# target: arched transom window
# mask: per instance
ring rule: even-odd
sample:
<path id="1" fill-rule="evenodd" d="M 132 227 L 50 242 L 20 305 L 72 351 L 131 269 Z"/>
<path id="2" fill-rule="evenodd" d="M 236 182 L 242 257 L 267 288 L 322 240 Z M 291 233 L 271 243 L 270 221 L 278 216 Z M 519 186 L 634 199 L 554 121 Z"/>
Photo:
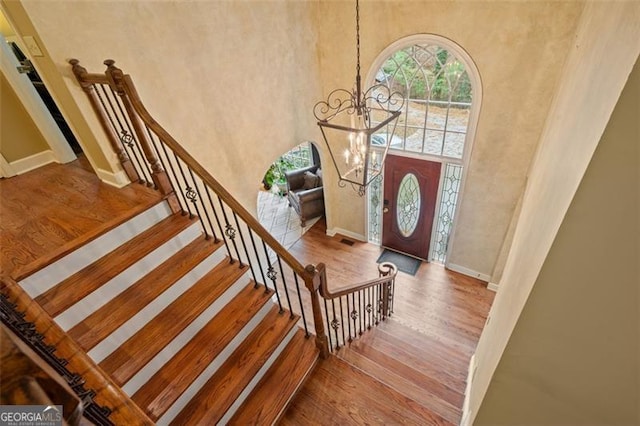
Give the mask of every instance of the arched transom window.
<path id="1" fill-rule="evenodd" d="M 460 159 L 463 155 L 472 99 L 472 87 L 464 63 L 453 53 L 441 46 L 433 44 L 413 44 L 397 51 L 387 58 L 376 74 L 375 80 L 403 94 L 406 100 L 403 113 L 399 118 L 394 139 L 390 148 L 432 155 Z"/>

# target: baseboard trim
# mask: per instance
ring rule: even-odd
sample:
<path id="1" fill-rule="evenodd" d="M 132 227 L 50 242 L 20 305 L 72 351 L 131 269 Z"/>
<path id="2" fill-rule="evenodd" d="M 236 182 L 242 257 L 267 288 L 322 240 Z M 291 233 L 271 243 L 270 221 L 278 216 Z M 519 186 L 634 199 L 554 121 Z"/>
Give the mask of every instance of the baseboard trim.
<path id="1" fill-rule="evenodd" d="M 453 264 L 446 264 L 446 268 L 459 273 L 482 280 L 482 281 L 489 282 L 491 277 L 489 275 L 481 273 L 459 265 Z"/>
<path id="2" fill-rule="evenodd" d="M 492 291 L 497 292 L 499 287 L 499 285 L 497 283 L 489 282 L 487 286 L 488 289 Z"/>
<path id="3" fill-rule="evenodd" d="M 467 382 L 465 390 L 465 396 L 463 404 L 461 421 L 460 422 L 460 426 L 470 426 L 471 422 L 471 412 L 469 411 L 469 407 L 470 403 L 469 398 L 471 388 L 476 366 L 475 357 L 475 353 L 471 358 L 469 364 L 469 369 L 467 378 Z"/>
<path id="4" fill-rule="evenodd" d="M 340 228 L 332 228 L 326 230 L 326 235 L 332 237 L 338 234 L 355 239 L 356 240 L 364 242 L 368 242 L 365 236 L 361 234 L 356 233 Z"/>
<path id="5" fill-rule="evenodd" d="M 119 171 L 114 173 L 103 169 L 95 169 L 96 174 L 100 179 L 102 181 L 108 184 L 117 188 L 121 188 L 129 184 L 130 182 L 124 171 Z"/>
<path id="6" fill-rule="evenodd" d="M 50 150 L 46 150 L 18 160 L 16 160 L 8 164 L 17 175 L 23 174 L 48 164 L 50 163 L 57 162 L 54 153 Z"/>
<path id="7" fill-rule="evenodd" d="M 11 166 L 6 160 L 3 155 L 0 155 L 0 169 L 2 173 L 2 177 L 6 177 L 7 178 L 11 177 L 16 176 L 16 174 L 14 170 Z"/>

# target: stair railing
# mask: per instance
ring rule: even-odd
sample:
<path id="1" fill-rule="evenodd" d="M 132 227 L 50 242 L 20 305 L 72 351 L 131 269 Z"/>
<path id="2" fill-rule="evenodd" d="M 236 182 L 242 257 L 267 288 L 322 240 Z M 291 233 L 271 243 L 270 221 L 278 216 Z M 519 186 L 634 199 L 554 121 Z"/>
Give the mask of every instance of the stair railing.
<path id="1" fill-rule="evenodd" d="M 324 316 L 329 347 L 332 352 L 338 350 L 352 341 L 374 326 L 385 320 L 392 315 L 395 289 L 395 278 L 397 274 L 397 268 L 393 263 L 384 262 L 378 265 L 379 278 L 349 286 L 334 292 L 328 290 L 325 265 L 320 263 L 317 267 L 307 266 L 309 272 L 313 272 L 317 279 L 319 292 L 324 301 Z"/>
<path id="2" fill-rule="evenodd" d="M 115 66 L 115 60 L 105 60 L 106 70 L 104 74 L 90 73 L 73 58 L 70 62 L 75 77 L 86 94 L 112 147 L 129 179 L 154 188 L 164 195 L 173 211 L 198 218 L 206 238 L 224 242 L 230 263 L 237 262 L 239 267 L 249 269 L 256 287 L 264 286 L 266 292 L 272 290 L 282 313 L 286 307 L 293 318 L 294 312 L 300 313 L 302 325 L 308 338 L 310 323 L 314 327 L 317 347 L 324 358 L 330 351 L 344 345 L 345 340 L 336 338 L 329 342 L 330 325 L 327 301 L 343 303 L 349 296 L 343 291 L 335 294 L 328 291 L 324 264 L 304 266 L 287 250 L 203 167 L 162 127 L 152 117 L 142 102 L 130 76 Z M 367 301 L 357 313 L 362 317 L 368 309 L 375 311 L 366 327 L 386 318 L 392 311 L 393 284 L 396 273 L 395 266 L 381 266 L 381 278 L 353 286 L 348 291 L 351 296 L 350 309 L 354 307 L 354 296 Z M 299 288 L 301 280 L 310 292 L 303 295 Z M 310 303 L 312 319 L 306 314 Z M 337 321 L 335 308 L 330 316 Z M 320 296 L 324 299 L 324 310 L 321 306 Z M 349 339 L 356 336 L 349 331 Z M 327 319 L 326 329 L 323 319 Z"/>

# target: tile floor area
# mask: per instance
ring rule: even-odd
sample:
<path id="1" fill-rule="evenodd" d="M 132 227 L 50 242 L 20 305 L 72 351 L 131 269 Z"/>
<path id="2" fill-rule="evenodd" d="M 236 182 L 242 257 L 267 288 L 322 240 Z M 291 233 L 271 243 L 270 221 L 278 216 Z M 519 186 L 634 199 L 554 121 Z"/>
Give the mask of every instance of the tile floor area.
<path id="1" fill-rule="evenodd" d="M 316 223 L 319 218 L 307 220 L 306 225 L 303 229 L 300 224 L 300 219 L 294 209 L 289 206 L 287 198 L 271 192 L 262 190 L 258 191 L 257 204 L 258 220 L 285 248 L 289 248 L 310 228 Z"/>

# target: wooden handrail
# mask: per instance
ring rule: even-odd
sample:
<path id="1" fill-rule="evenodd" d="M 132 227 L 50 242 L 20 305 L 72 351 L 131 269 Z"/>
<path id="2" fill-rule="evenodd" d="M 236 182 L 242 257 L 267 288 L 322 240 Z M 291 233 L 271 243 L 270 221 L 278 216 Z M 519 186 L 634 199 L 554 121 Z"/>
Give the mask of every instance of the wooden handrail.
<path id="1" fill-rule="evenodd" d="M 326 269 L 324 264 L 320 264 L 316 269 L 320 276 L 321 277 L 319 291 L 322 297 L 326 299 L 334 299 L 362 290 L 382 284 L 386 284 L 392 282 L 395 278 L 397 274 L 397 267 L 392 263 L 388 262 L 384 262 L 379 265 L 378 269 L 381 276 L 378 278 L 350 285 L 335 292 L 333 292 L 328 289 L 326 276 Z"/>
<path id="2" fill-rule="evenodd" d="M 164 143 L 172 149 L 174 153 L 192 169 L 195 174 L 214 190 L 227 205 L 240 216 L 251 229 L 263 240 L 299 275 L 307 282 L 314 278 L 308 275 L 306 268 L 269 233 L 250 212 L 246 209 L 192 156 L 152 117 L 142 102 L 129 74 L 122 74 L 122 86 L 130 100 L 135 111 L 148 127 L 161 138 Z M 105 61 L 109 66 L 113 67 L 113 62 Z M 118 76 L 114 76 L 117 82 Z"/>
<path id="3" fill-rule="evenodd" d="M 33 329 L 29 333 L 35 332 L 44 337 L 45 344 L 55 347 L 55 356 L 68 362 L 65 368 L 80 376 L 87 388 L 95 392 L 93 399 L 96 403 L 111 410 L 108 419 L 115 424 L 144 425 L 150 425 L 154 424 L 148 417 L 130 398 L 86 353 L 49 315 L 46 311 L 25 292 L 10 276 L 0 276 L 0 292 L 11 304 L 15 305 L 15 310 L 24 315 L 24 322 L 33 324 Z"/>

